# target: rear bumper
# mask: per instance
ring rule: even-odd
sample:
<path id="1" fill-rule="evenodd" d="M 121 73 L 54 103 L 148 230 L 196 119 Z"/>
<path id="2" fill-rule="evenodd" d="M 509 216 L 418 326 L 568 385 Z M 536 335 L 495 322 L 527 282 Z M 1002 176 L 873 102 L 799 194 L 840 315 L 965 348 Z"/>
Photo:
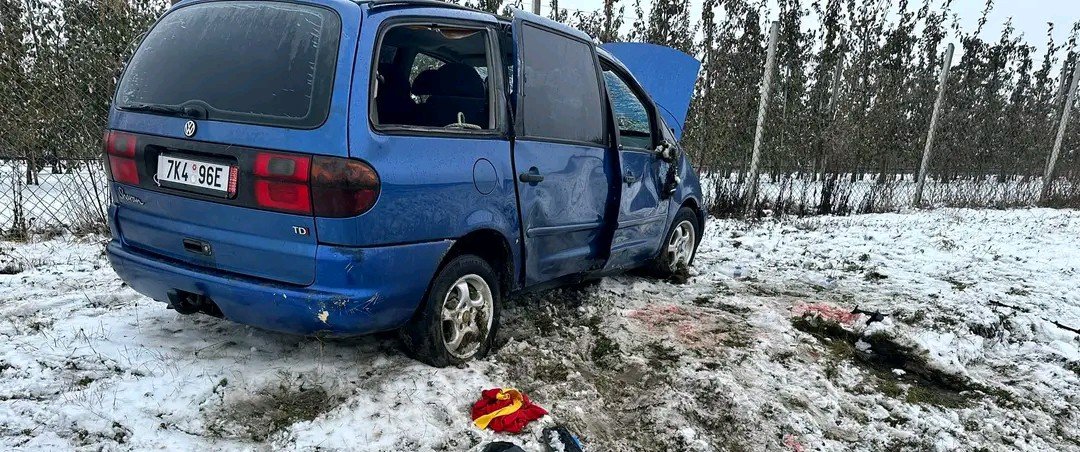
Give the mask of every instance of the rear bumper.
<path id="1" fill-rule="evenodd" d="M 190 265 L 137 250 L 115 237 L 107 246 L 107 256 L 116 273 L 135 290 L 156 300 L 166 302 L 169 290 L 180 290 L 210 297 L 228 320 L 269 330 L 293 334 L 332 336 L 350 336 L 394 329 L 403 325 L 418 308 L 441 259 L 452 244 L 449 240 L 407 245 L 365 248 L 318 246 L 315 283 L 305 287 L 283 284 Z"/>

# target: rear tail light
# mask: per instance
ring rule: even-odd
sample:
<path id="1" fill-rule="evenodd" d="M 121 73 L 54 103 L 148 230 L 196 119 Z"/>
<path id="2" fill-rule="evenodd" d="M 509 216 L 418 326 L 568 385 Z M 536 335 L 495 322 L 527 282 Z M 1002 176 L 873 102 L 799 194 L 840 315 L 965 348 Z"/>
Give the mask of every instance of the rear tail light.
<path id="1" fill-rule="evenodd" d="M 257 179 L 254 184 L 256 201 L 259 206 L 275 210 L 293 213 L 312 214 L 310 189 L 306 184 L 269 180 Z"/>
<path id="2" fill-rule="evenodd" d="M 255 159 L 254 173 L 255 179 L 254 185 L 256 202 L 261 207 L 289 213 L 308 214 L 323 217 L 347 217 L 359 215 L 367 211 L 375 204 L 380 190 L 380 181 L 373 168 L 362 161 L 342 158 L 271 153 L 258 153 Z"/>
<path id="3" fill-rule="evenodd" d="M 139 184 L 139 176 L 135 159 L 137 144 L 137 138 L 133 135 L 121 132 L 107 131 L 104 138 L 106 155 L 108 160 L 109 173 L 113 181 L 133 185 Z"/>
<path id="4" fill-rule="evenodd" d="M 127 133 L 112 131 L 108 131 L 105 136 L 106 150 L 108 154 L 126 158 L 134 158 L 136 148 L 137 140 L 135 136 Z"/>
<path id="5" fill-rule="evenodd" d="M 374 205 L 380 191 L 380 180 L 373 168 L 364 162 L 357 160 L 327 157 L 314 157 L 311 173 L 311 180 L 314 214 L 323 217 L 346 217 L 359 215 L 367 211 Z"/>
<path id="6" fill-rule="evenodd" d="M 256 203 L 261 207 L 284 212 L 304 214 L 312 214 L 312 204 L 311 191 L 308 183 L 310 176 L 311 158 L 306 156 L 272 153 L 258 153 L 255 159 L 254 175 L 256 179 L 254 185 Z"/>
<path id="7" fill-rule="evenodd" d="M 340 218 L 360 215 L 371 209 L 377 201 L 381 187 L 379 176 L 371 166 L 362 161 L 353 159 L 272 152 L 257 152 L 252 170 L 252 183 L 255 207 L 289 213 Z M 104 148 L 108 163 L 107 167 L 112 180 L 119 183 L 139 185 L 140 179 L 136 157 L 139 139 L 133 134 L 109 130 L 104 135 Z M 237 165 L 230 168 L 228 191 L 232 199 L 237 191 Z"/>
<path id="8" fill-rule="evenodd" d="M 256 155 L 254 172 L 256 177 L 297 182 L 307 182 L 309 179 L 311 158 L 307 156 L 303 156 L 287 154 L 267 153 L 260 153 Z"/>
<path id="9" fill-rule="evenodd" d="M 110 173 L 114 181 L 132 185 L 139 185 L 139 177 L 135 160 L 111 155 L 108 157 Z"/>

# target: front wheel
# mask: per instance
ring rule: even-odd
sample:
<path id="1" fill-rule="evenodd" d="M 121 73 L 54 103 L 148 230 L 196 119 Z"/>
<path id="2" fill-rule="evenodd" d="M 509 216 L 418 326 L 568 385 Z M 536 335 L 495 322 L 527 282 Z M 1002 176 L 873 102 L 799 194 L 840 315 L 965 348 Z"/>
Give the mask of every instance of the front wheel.
<path id="1" fill-rule="evenodd" d="M 677 213 L 667 234 L 659 255 L 654 261 L 652 266 L 655 273 L 661 277 L 670 277 L 685 271 L 690 265 L 695 254 L 699 236 L 697 218 L 693 210 L 687 207 L 683 207 Z"/>
<path id="2" fill-rule="evenodd" d="M 407 350 L 414 358 L 436 367 L 458 364 L 484 356 L 490 349 L 499 325 L 500 301 L 499 279 L 486 261 L 474 255 L 463 255 L 453 259 L 443 267 L 435 278 L 423 305 L 400 333 Z"/>

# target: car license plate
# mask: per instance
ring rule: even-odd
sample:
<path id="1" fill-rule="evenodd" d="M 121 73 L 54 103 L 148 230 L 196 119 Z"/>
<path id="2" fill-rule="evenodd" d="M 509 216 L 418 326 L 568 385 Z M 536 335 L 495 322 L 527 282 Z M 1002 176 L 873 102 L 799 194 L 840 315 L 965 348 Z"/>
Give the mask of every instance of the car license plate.
<path id="1" fill-rule="evenodd" d="M 158 184 L 221 196 L 230 197 L 235 194 L 236 189 L 237 167 L 163 154 L 158 157 L 156 180 Z"/>

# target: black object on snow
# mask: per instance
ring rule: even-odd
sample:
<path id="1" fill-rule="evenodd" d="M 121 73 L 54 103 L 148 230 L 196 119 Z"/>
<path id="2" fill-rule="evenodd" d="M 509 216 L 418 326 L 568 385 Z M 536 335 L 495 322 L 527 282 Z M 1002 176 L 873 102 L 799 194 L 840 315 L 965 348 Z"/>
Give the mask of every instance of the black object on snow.
<path id="1" fill-rule="evenodd" d="M 868 316 L 866 323 L 868 325 L 874 322 L 878 322 L 883 320 L 889 314 L 883 313 L 876 311 L 867 311 L 859 309 L 857 304 L 851 313 L 854 314 L 864 314 Z"/>
<path id="2" fill-rule="evenodd" d="M 552 428 L 545 428 L 542 432 L 541 442 L 543 443 L 547 452 L 555 452 L 557 449 L 552 444 L 558 441 L 562 446 L 562 451 L 569 452 L 583 452 L 581 444 L 577 437 L 573 434 L 565 427 L 560 425 Z"/>
<path id="3" fill-rule="evenodd" d="M 500 441 L 488 444 L 483 450 L 483 452 L 525 452 L 522 448 L 512 443 Z"/>

